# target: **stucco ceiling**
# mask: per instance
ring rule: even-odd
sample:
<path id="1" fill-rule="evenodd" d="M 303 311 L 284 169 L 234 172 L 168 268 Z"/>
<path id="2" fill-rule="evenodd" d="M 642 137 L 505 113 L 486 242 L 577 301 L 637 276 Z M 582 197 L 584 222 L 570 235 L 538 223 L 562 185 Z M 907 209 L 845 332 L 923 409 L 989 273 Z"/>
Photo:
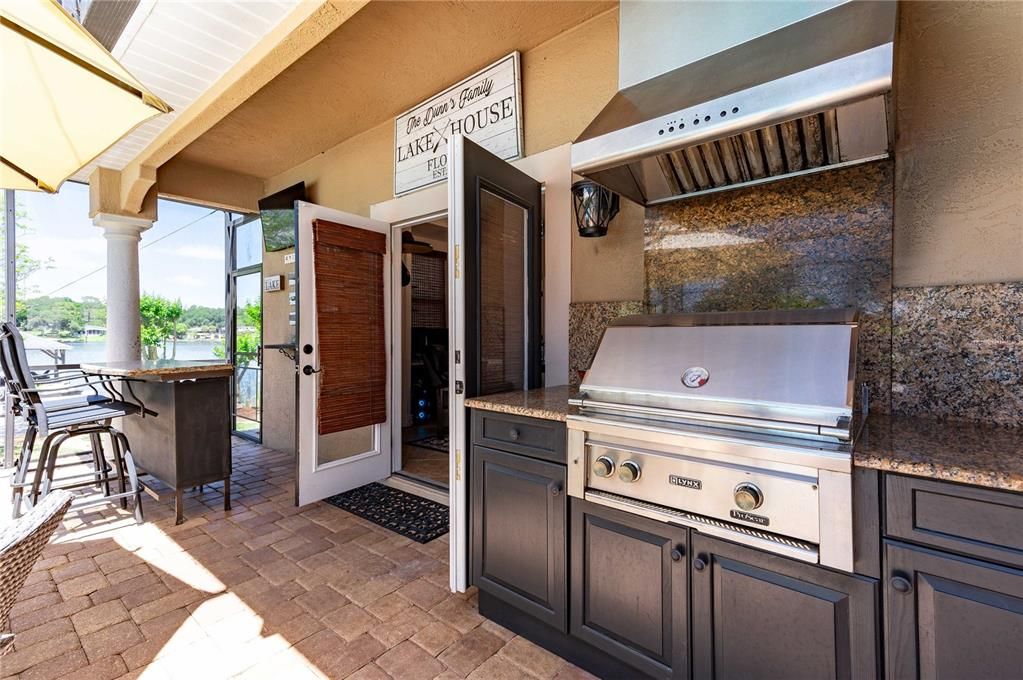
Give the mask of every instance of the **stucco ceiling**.
<path id="1" fill-rule="evenodd" d="M 272 177 L 392 117 L 513 50 L 526 51 L 616 4 L 608 1 L 528 2 L 414 2 L 372 2 L 185 149 L 176 157 L 262 178 Z"/>

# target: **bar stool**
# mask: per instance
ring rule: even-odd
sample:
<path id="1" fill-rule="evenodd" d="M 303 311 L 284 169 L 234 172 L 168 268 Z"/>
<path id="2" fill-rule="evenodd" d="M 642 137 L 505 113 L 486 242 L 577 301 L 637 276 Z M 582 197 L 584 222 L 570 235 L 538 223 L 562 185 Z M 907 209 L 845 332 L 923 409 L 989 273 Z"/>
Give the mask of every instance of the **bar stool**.
<path id="1" fill-rule="evenodd" d="M 0 361 L 16 413 L 25 417 L 28 426 L 13 481 L 12 516 L 19 516 L 23 501 L 29 508 L 53 489 L 72 489 L 95 485 L 103 490 L 104 497 L 74 504 L 79 507 L 117 500 L 126 509 L 128 498 L 133 498 L 136 522 L 142 523 L 141 488 L 126 436 L 110 424 L 113 418 L 148 413 L 141 402 L 129 403 L 118 390 L 114 378 L 99 378 L 74 370 L 52 377 L 37 380 L 30 369 L 22 336 L 12 323 L 2 323 L 0 327 Z M 94 468 L 92 472 L 59 478 L 54 480 L 56 468 L 80 464 L 80 460 L 59 467 L 57 461 L 61 448 L 68 440 L 81 436 L 89 436 Z M 110 493 L 109 465 L 106 460 L 101 438 L 104 434 L 109 436 L 119 490 L 115 495 Z M 54 393 L 67 391 L 69 384 L 89 393 L 53 398 Z M 30 468 L 38 434 L 44 437 L 35 469 Z M 26 481 L 30 472 L 34 473 L 31 482 Z"/>

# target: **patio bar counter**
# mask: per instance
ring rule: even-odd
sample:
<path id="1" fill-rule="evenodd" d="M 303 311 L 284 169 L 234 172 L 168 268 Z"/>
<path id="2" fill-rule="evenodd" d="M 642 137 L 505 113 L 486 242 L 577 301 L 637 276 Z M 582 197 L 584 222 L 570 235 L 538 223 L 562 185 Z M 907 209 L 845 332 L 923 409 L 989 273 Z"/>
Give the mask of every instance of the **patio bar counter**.
<path id="1" fill-rule="evenodd" d="M 123 390 L 125 398 L 137 397 L 151 414 L 124 418 L 121 427 L 128 439 L 134 460 L 141 469 L 173 490 L 175 495 L 176 524 L 183 521 L 183 492 L 189 488 L 223 480 L 224 510 L 230 510 L 231 441 L 230 383 L 234 374 L 234 366 L 225 362 L 173 360 L 82 363 L 80 369 L 88 373 L 107 377 L 128 379 Z M 147 491 L 158 496 L 158 491 L 147 487 Z"/>

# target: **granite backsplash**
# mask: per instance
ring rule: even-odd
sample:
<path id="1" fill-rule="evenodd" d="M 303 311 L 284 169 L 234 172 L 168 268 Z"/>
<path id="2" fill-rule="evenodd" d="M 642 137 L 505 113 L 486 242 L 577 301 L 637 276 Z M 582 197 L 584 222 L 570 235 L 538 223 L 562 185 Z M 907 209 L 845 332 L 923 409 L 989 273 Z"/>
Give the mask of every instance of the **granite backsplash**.
<path id="1" fill-rule="evenodd" d="M 652 313 L 662 313 L 828 307 L 855 307 L 861 311 L 862 323 L 858 356 L 858 378 L 870 385 L 872 411 L 890 412 L 892 271 L 893 167 L 890 160 L 648 207 L 645 222 L 646 308 Z"/>
<path id="2" fill-rule="evenodd" d="M 1023 282 L 898 289 L 894 290 L 892 406 L 895 413 L 965 420 L 974 420 L 1018 427 L 1023 426 Z"/>
<path id="3" fill-rule="evenodd" d="M 589 368 L 605 329 L 611 321 L 620 317 L 644 312 L 644 305 L 641 300 L 627 301 L 575 302 L 570 304 L 569 317 L 569 384 L 574 387 L 578 386 L 581 380 L 581 373 Z"/>

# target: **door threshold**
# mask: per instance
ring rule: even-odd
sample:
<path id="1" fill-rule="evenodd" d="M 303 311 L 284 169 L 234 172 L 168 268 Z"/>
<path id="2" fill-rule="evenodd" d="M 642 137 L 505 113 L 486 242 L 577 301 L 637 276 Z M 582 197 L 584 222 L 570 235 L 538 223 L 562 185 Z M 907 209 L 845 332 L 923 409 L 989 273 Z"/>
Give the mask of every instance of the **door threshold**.
<path id="1" fill-rule="evenodd" d="M 396 472 L 389 477 L 379 481 L 382 484 L 394 488 L 449 506 L 449 492 L 441 487 L 406 476 Z"/>

